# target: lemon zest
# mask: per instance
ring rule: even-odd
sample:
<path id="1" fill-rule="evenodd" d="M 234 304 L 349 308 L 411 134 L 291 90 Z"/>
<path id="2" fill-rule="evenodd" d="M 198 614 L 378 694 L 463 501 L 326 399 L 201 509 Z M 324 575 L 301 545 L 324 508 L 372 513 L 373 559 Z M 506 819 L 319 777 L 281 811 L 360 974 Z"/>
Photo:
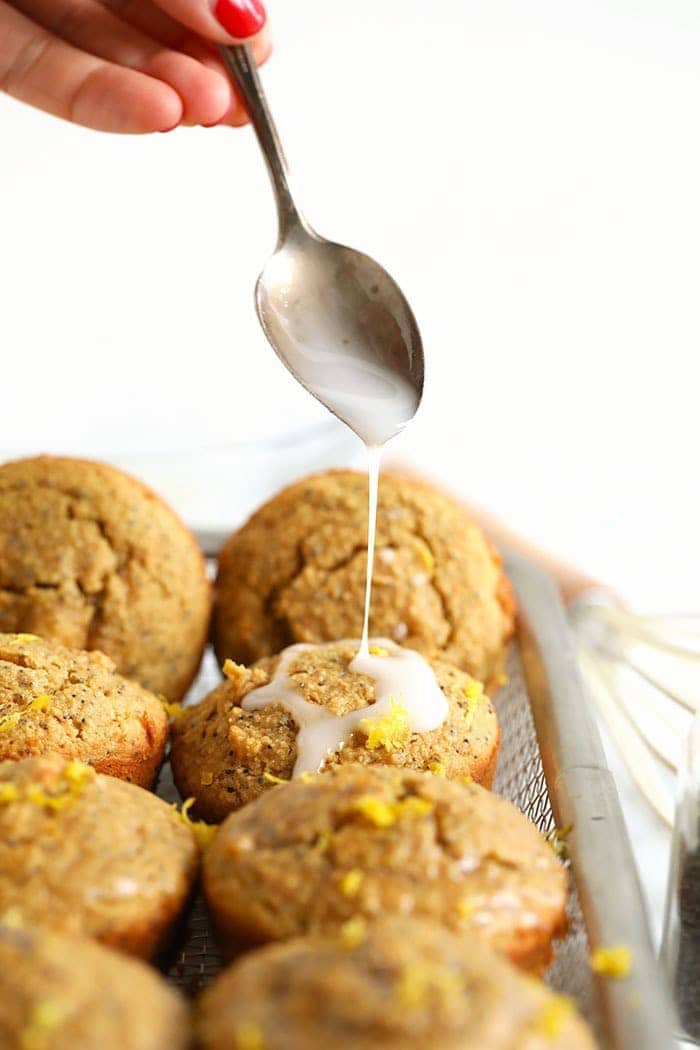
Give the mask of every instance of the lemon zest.
<path id="1" fill-rule="evenodd" d="M 563 860 L 568 860 L 568 838 L 573 829 L 573 824 L 569 824 L 559 828 L 552 828 L 545 836 L 545 840 L 557 857 Z"/>
<path id="2" fill-rule="evenodd" d="M 374 719 L 361 719 L 360 728 L 367 736 L 365 747 L 369 750 L 373 750 L 382 747 L 390 753 L 403 747 L 411 737 L 411 729 L 406 708 L 401 702 L 391 698 L 389 711 Z"/>
<path id="3" fill-rule="evenodd" d="M 238 1024 L 235 1030 L 235 1046 L 236 1050 L 264 1050 L 264 1041 L 262 1032 L 259 1026 L 253 1022 L 246 1021 Z"/>
<path id="4" fill-rule="evenodd" d="M 389 651 L 385 648 L 377 645 L 369 646 L 369 653 L 372 655 L 382 657 L 389 657 Z"/>
<path id="5" fill-rule="evenodd" d="M 51 1034 L 62 1022 L 65 1016 L 65 1010 L 53 1001 L 48 999 L 36 1003 L 31 1012 L 28 1024 L 21 1036 L 21 1050 L 42 1050 L 49 1045 Z"/>
<path id="6" fill-rule="evenodd" d="M 435 566 L 435 558 L 431 549 L 425 541 L 419 540 L 418 543 L 418 552 L 421 560 L 428 571 L 432 571 Z"/>
<path id="7" fill-rule="evenodd" d="M 163 694 L 159 694 L 158 698 L 167 715 L 171 720 L 176 721 L 180 719 L 185 713 L 185 709 L 181 703 L 176 701 L 174 702 L 169 701 Z"/>
<path id="8" fill-rule="evenodd" d="M 465 785 L 470 785 L 474 783 L 473 777 L 467 774 L 459 778 L 460 782 Z"/>
<path id="9" fill-rule="evenodd" d="M 267 781 L 273 784 L 286 784 L 290 782 L 288 780 L 277 776 L 267 771 L 263 772 L 263 778 Z"/>
<path id="10" fill-rule="evenodd" d="M 567 1022 L 574 1012 L 573 1000 L 569 997 L 564 995 L 553 994 L 543 1006 L 536 1020 L 536 1028 L 539 1034 L 549 1039 L 558 1038 L 562 1033 Z"/>
<path id="11" fill-rule="evenodd" d="M 0 717 L 0 732 L 6 732 L 14 728 L 18 724 L 21 719 L 23 712 L 13 712 Z"/>
<path id="12" fill-rule="evenodd" d="M 484 691 L 482 683 L 473 678 L 464 689 L 464 695 L 469 700 L 479 700 L 484 696 Z"/>
<path id="13" fill-rule="evenodd" d="M 180 810 L 178 810 L 177 805 L 173 804 L 171 809 L 174 819 L 180 822 L 191 831 L 201 851 L 205 852 L 211 843 L 218 829 L 218 825 L 211 825 L 202 820 L 192 820 L 189 815 L 189 811 L 195 803 L 195 797 L 190 797 L 184 801 Z"/>
<path id="14" fill-rule="evenodd" d="M 501 671 L 496 678 L 496 683 L 499 687 L 504 686 L 509 683 L 510 679 L 509 675 Z"/>
<path id="15" fill-rule="evenodd" d="M 434 805 L 428 800 L 415 796 L 409 796 L 391 803 L 371 795 L 364 795 L 354 801 L 352 808 L 360 813 L 371 823 L 380 828 L 388 827 L 400 820 L 422 817 L 433 811 Z"/>
<path id="16" fill-rule="evenodd" d="M 424 1006 L 429 996 L 434 991 L 450 997 L 459 994 L 463 988 L 463 981 L 459 975 L 443 966 L 427 963 L 413 965 L 404 972 L 396 988 L 396 993 L 401 1006 L 405 1008 L 419 1008 Z"/>
<path id="17" fill-rule="evenodd" d="M 37 635 L 29 633 L 16 633 L 13 638 L 13 641 L 17 641 L 22 643 L 36 641 L 40 640 L 40 637 Z"/>
<path id="18" fill-rule="evenodd" d="M 341 891 L 345 896 L 350 897 L 356 896 L 364 880 L 364 873 L 358 869 L 351 869 L 342 877 L 340 885 Z"/>
<path id="19" fill-rule="evenodd" d="M 23 717 L 30 711 L 42 711 L 48 709 L 52 699 L 48 694 L 41 694 L 35 698 L 25 707 L 19 711 L 12 712 L 0 717 L 0 732 L 6 732 L 16 727 Z"/>
<path id="20" fill-rule="evenodd" d="M 9 782 L 0 783 L 0 804 L 10 803 L 18 800 L 19 794 L 16 784 Z"/>
<path id="21" fill-rule="evenodd" d="M 442 777 L 446 777 L 446 764 L 440 759 L 432 759 L 429 763 L 428 768 L 429 772 L 436 776 Z"/>
<path id="22" fill-rule="evenodd" d="M 367 923 L 363 916 L 359 915 L 355 915 L 342 924 L 339 931 L 341 943 L 342 947 L 347 950 L 351 950 L 357 947 L 364 942 L 367 936 Z"/>
<path id="23" fill-rule="evenodd" d="M 592 970 L 599 975 L 617 978 L 624 978 L 630 973 L 632 964 L 632 952 L 628 946 L 620 944 L 606 947 L 602 946 L 595 949 L 590 956 L 590 965 Z"/>
<path id="24" fill-rule="evenodd" d="M 473 917 L 477 909 L 476 902 L 470 898 L 466 897 L 461 899 L 457 903 L 457 912 L 460 918 L 467 920 Z"/>

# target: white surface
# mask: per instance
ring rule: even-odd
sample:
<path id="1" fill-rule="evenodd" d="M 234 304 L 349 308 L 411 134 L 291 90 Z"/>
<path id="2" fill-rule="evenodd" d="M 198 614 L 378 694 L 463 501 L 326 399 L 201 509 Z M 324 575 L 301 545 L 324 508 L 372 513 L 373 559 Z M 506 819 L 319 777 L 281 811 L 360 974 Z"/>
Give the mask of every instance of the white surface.
<path id="1" fill-rule="evenodd" d="M 404 287 L 422 326 L 429 374 L 424 409 L 394 451 L 444 478 L 536 539 L 618 586 L 633 603 L 646 608 L 699 605 L 697 369 L 700 267 L 700 7 L 692 0 L 447 0 L 436 6 L 410 0 L 359 0 L 351 6 L 308 0 L 271 2 L 278 49 L 264 75 L 309 216 L 319 230 L 377 255 Z M 110 138 L 71 128 L 1 98 L 0 252 L 0 449 L 84 451 L 139 464 L 189 519 L 232 519 L 246 503 L 250 476 L 267 470 L 222 450 L 230 442 L 297 428 L 322 418 L 322 410 L 297 388 L 267 348 L 251 309 L 253 282 L 274 241 L 272 201 L 250 132 L 196 129 L 138 140 Z M 637 807 L 620 779 L 655 914 L 665 867 L 665 838 Z M 356 456 L 356 446 L 342 440 L 332 455 L 337 463 Z M 200 463 L 198 449 L 216 446 Z"/>

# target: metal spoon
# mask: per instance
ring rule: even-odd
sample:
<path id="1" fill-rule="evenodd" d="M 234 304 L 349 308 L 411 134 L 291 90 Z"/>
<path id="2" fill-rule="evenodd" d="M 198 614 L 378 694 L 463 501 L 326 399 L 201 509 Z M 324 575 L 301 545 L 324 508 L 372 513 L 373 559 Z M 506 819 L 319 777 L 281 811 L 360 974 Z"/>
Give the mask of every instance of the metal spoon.
<path id="1" fill-rule="evenodd" d="M 369 445 L 383 445 L 413 418 L 423 396 L 424 360 L 421 338 L 412 311 L 397 284 L 379 264 L 365 254 L 321 238 L 310 226 L 294 202 L 289 184 L 288 167 L 249 46 L 221 47 L 221 52 L 225 64 L 245 104 L 265 158 L 275 194 L 279 221 L 279 236 L 276 251 L 267 262 L 256 284 L 256 307 L 261 326 L 278 357 L 301 384 Z"/>

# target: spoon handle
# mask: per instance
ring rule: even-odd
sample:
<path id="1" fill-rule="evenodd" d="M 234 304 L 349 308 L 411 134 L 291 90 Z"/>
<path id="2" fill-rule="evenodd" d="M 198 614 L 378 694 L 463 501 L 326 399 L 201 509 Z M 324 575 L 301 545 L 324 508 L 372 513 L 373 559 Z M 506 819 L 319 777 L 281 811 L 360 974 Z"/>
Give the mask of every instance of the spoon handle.
<path id="1" fill-rule="evenodd" d="M 270 111 L 251 49 L 248 45 L 221 46 L 219 50 L 224 63 L 245 105 L 266 161 L 274 192 L 278 211 L 280 242 L 293 226 L 300 226 L 306 228 L 306 224 L 293 199 L 289 183 L 289 169 L 278 132 Z"/>

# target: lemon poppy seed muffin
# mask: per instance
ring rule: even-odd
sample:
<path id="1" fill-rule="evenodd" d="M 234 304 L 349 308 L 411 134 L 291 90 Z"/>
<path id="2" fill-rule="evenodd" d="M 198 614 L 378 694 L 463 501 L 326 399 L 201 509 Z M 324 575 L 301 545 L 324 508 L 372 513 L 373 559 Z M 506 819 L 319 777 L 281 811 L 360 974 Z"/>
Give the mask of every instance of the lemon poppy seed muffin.
<path id="1" fill-rule="evenodd" d="M 198 868 L 198 848 L 192 833 L 165 802 L 136 785 L 95 773 L 91 767 L 53 755 L 0 763 L 0 915 L 14 914 L 24 922 L 72 934 L 86 935 L 125 952 L 149 958 L 157 952 L 189 896 Z"/>
<path id="2" fill-rule="evenodd" d="M 108 465 L 79 459 L 43 456 L 0 465 L 0 632 L 30 632 L 75 649 L 101 650 L 113 659 L 119 672 L 138 681 L 151 691 L 177 701 L 184 695 L 199 666 L 208 630 L 210 594 L 203 558 L 194 538 L 169 507 L 137 480 Z"/>
<path id="3" fill-rule="evenodd" d="M 309 477 L 286 488 L 254 514 L 228 541 L 220 553 L 214 620 L 214 639 L 218 658 L 250 664 L 295 642 L 321 642 L 361 636 L 367 557 L 367 476 L 340 470 Z M 377 551 L 373 577 L 371 632 L 463 669 L 488 686 L 498 682 L 506 642 L 513 630 L 513 596 L 499 559 L 479 528 L 458 504 L 424 483 L 382 473 L 380 480 L 377 525 Z"/>
<path id="4" fill-rule="evenodd" d="M 4 924 L 0 917 L 0 1045 L 6 1050 L 161 1050 L 187 1050 L 190 1045 L 189 1011 L 184 1001 L 154 970 L 138 960 L 128 959 L 83 938 L 68 937 L 37 928 Z"/>
<path id="5" fill-rule="evenodd" d="M 421 915 L 448 929 L 481 937 L 524 969 L 539 970 L 551 959 L 551 939 L 566 928 L 567 873 L 536 828 L 511 803 L 474 784 L 465 784 L 432 775 L 382 766 L 343 765 L 275 788 L 226 819 L 204 858 L 203 889 L 213 916 L 230 950 L 307 933 L 334 931 L 356 915 L 369 922 L 385 914 Z"/>
<path id="6" fill-rule="evenodd" d="M 595 1050 L 594 1040 L 569 999 L 553 994 L 543 984 L 518 972 L 485 945 L 465 940 L 428 921 L 395 916 L 366 927 L 352 919 L 339 933 L 309 936 L 262 948 L 244 957 L 220 975 L 200 1000 L 197 1029 L 202 1050 L 229 1050 L 233 1047 L 263 1047 L 267 1050 L 307 1050 L 311 1047 L 340 1050 L 475 1050 Z"/>
<path id="7" fill-rule="evenodd" d="M 47 753 L 52 753 L 90 763 L 98 771 L 150 787 L 161 764 L 168 736 L 168 719 L 161 701 L 138 684 L 117 674 L 113 661 L 101 653 L 66 649 L 33 636 L 0 634 L 0 761 Z"/>
<path id="8" fill-rule="evenodd" d="M 469 777 L 490 787 L 493 780 L 501 732 L 493 706 L 479 683 L 464 672 L 441 661 L 430 661 L 436 680 L 449 705 L 444 724 L 429 732 L 412 732 L 400 698 L 393 702 L 390 715 L 373 716 L 372 707 L 377 697 L 375 679 L 349 668 L 357 652 L 357 643 L 343 642 L 308 648 L 300 647 L 285 672 L 301 698 L 340 719 L 354 711 L 367 710 L 357 729 L 344 739 L 343 745 L 325 759 L 325 768 L 338 764 L 387 764 L 433 772 L 450 777 Z M 255 799 L 278 779 L 290 780 L 298 754 L 297 739 L 298 727 L 293 714 L 278 702 L 260 710 L 246 710 L 240 705 L 253 690 L 269 683 L 279 668 L 280 656 L 260 659 L 250 670 L 230 662 L 224 666 L 228 679 L 195 707 L 188 708 L 174 724 L 171 760 L 175 780 L 182 797 L 195 797 L 197 814 L 217 824 L 233 810 Z M 391 650 L 374 648 L 390 658 Z"/>

